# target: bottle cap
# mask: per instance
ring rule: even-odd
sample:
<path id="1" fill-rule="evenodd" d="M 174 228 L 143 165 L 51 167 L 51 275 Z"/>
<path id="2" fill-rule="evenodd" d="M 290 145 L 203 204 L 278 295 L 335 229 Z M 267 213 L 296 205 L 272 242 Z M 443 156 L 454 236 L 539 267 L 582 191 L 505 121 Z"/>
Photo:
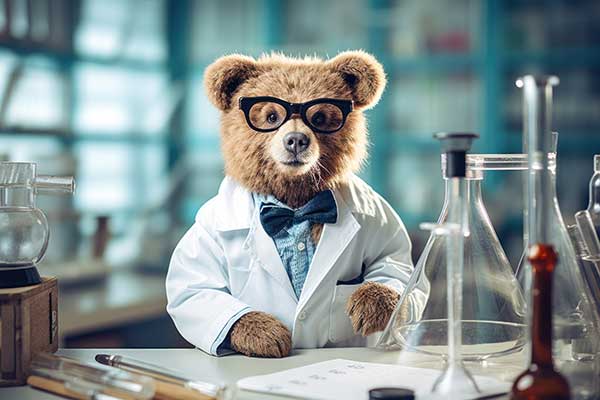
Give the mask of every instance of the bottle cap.
<path id="1" fill-rule="evenodd" d="M 403 388 L 376 388 L 369 391 L 369 400 L 414 400 L 415 396 L 414 391 L 409 389 Z"/>

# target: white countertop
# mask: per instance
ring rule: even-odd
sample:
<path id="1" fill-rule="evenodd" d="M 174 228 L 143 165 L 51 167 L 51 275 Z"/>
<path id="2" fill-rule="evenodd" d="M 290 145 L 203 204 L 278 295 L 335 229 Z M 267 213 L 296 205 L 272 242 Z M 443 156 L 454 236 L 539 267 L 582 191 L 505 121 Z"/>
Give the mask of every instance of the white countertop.
<path id="1" fill-rule="evenodd" d="M 400 353 L 395 351 L 386 352 L 367 348 L 341 348 L 331 349 L 295 350 L 292 356 L 281 359 L 267 359 L 251 358 L 239 355 L 233 355 L 222 357 L 213 357 L 199 350 L 189 349 L 60 349 L 59 354 L 85 361 L 92 361 L 97 353 L 119 354 L 162 365 L 168 368 L 175 369 L 189 376 L 202 380 L 232 384 L 245 377 L 270 373 L 332 359 L 341 358 L 358 361 L 393 364 L 403 364 L 417 367 L 434 368 L 442 368 L 441 362 L 416 357 L 409 360 L 400 358 Z M 523 369 L 516 360 L 523 360 L 518 354 L 500 359 L 468 366 L 473 374 L 492 376 L 509 382 Z M 52 400 L 60 398 L 28 387 L 16 387 L 14 388 L 0 388 L 0 399 L 36 400 Z M 266 399 L 275 399 L 279 397 L 240 391 L 234 398 L 243 400 Z"/>

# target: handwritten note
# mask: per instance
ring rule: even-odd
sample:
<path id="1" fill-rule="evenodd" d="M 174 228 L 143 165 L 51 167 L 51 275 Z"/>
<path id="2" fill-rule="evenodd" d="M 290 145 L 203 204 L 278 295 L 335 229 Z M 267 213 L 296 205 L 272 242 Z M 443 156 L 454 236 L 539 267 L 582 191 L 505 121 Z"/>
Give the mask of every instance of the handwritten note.
<path id="1" fill-rule="evenodd" d="M 394 365 L 359 362 L 341 359 L 335 359 L 266 375 L 251 377 L 243 379 L 238 382 L 238 387 L 244 390 L 317 400 L 345 399 L 350 400 L 366 400 L 370 389 L 378 387 L 402 387 L 414 390 L 418 399 L 433 399 L 430 393 L 433 384 L 440 374 L 439 370 L 416 368 Z M 509 384 L 492 378 L 476 376 L 476 381 L 483 394 L 492 394 L 506 392 L 511 388 Z"/>

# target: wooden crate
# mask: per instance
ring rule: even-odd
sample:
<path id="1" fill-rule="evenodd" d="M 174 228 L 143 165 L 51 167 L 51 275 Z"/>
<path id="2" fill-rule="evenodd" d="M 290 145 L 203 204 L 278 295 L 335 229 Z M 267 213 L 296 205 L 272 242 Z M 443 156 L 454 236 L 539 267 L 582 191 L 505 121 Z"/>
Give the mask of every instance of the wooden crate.
<path id="1" fill-rule="evenodd" d="M 32 356 L 38 352 L 55 352 L 58 347 L 58 288 L 56 278 L 43 277 L 40 284 L 26 287 L 5 289 L 0 289 L 0 386 L 22 385 L 26 383 Z"/>

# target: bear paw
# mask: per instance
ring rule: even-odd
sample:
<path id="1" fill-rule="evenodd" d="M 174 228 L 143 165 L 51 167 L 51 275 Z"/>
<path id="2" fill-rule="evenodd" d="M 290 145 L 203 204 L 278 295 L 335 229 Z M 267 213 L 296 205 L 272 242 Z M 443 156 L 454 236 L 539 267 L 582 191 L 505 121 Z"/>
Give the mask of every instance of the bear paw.
<path id="1" fill-rule="evenodd" d="M 273 316 L 262 312 L 251 312 L 241 317 L 233 326 L 230 332 L 230 343 L 233 350 L 251 357 L 281 358 L 290 354 L 292 345 L 291 334 L 287 327 Z"/>
<path id="2" fill-rule="evenodd" d="M 348 301 L 346 310 L 351 320 L 353 328 L 355 333 L 359 333 L 363 336 L 367 336 L 375 332 L 384 330 L 399 300 L 399 296 L 397 292 L 384 284 L 373 282 L 367 282 L 357 289 L 350 297 Z"/>

